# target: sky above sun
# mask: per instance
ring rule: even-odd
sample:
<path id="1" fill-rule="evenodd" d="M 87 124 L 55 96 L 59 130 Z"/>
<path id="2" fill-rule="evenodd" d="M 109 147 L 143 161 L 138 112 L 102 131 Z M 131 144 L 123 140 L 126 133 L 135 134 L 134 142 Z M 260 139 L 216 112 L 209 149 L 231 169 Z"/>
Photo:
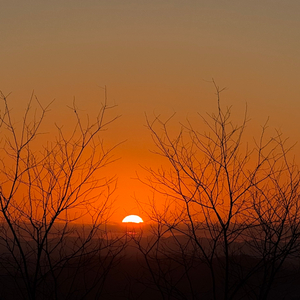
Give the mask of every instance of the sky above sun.
<path id="1" fill-rule="evenodd" d="M 153 148 L 149 134 L 145 128 L 145 112 L 151 118 L 155 113 L 167 117 L 176 112 L 178 119 L 194 118 L 197 112 L 204 114 L 215 109 L 215 92 L 211 78 L 221 87 L 227 87 L 222 94 L 223 105 L 233 105 L 233 112 L 238 116 L 243 112 L 247 103 L 249 116 L 257 126 L 270 117 L 269 125 L 279 129 L 295 143 L 300 137 L 299 117 L 300 105 L 300 2 L 296 0 L 233 0 L 229 1 L 175 0 L 55 0 L 1 0 L 0 5 L 0 89 L 5 94 L 12 92 L 10 99 L 17 114 L 25 106 L 33 90 L 43 104 L 55 100 L 51 108 L 58 121 L 63 123 L 68 121 L 67 105 L 71 104 L 74 98 L 83 113 L 93 113 L 104 98 L 103 86 L 107 86 L 109 103 L 116 104 L 115 114 L 123 115 L 110 128 L 106 135 L 107 144 L 124 141 L 115 154 L 120 158 L 109 172 L 118 174 L 119 184 L 116 193 L 118 205 L 115 220 L 130 214 L 140 214 L 133 198 L 143 199 L 148 195 L 145 188 L 132 178 L 136 177 L 136 171 L 143 173 L 140 166 L 157 164 L 149 150 Z"/>

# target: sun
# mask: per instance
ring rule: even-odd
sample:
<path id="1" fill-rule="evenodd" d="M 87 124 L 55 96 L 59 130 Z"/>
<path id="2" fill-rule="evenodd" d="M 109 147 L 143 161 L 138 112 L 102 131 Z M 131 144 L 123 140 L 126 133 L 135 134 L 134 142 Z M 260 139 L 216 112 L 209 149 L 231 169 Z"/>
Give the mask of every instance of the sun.
<path id="1" fill-rule="evenodd" d="M 125 217 L 122 221 L 122 223 L 142 223 L 144 222 L 142 218 L 136 215 L 129 215 Z"/>

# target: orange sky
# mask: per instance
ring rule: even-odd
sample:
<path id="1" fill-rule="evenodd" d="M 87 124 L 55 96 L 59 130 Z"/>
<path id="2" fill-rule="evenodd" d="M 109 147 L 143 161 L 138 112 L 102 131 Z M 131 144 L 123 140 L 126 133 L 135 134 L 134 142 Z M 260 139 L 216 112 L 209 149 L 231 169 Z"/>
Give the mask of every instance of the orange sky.
<path id="1" fill-rule="evenodd" d="M 0 55 L 0 88 L 5 94 L 12 91 L 11 100 L 17 113 L 24 106 L 34 89 L 41 102 L 46 103 L 56 98 L 51 111 L 62 124 L 69 118 L 67 106 L 71 104 L 74 96 L 82 111 L 92 114 L 103 97 L 103 86 L 107 85 L 109 101 L 113 104 L 117 104 L 116 113 L 123 116 L 111 127 L 107 137 L 108 145 L 126 139 L 115 155 L 121 157 L 110 172 L 115 172 L 119 176 L 118 203 L 114 220 L 121 220 L 125 214 L 139 214 L 132 196 L 136 193 L 139 198 L 147 198 L 148 192 L 133 179 L 136 171 L 142 172 L 139 165 L 151 165 L 156 163 L 149 155 L 151 140 L 145 127 L 145 111 L 148 115 L 161 114 L 167 117 L 174 112 L 178 112 L 178 119 L 194 118 L 196 113 L 211 112 L 215 106 L 214 88 L 210 81 L 213 77 L 219 86 L 228 88 L 223 95 L 224 105 L 234 105 L 234 111 L 238 116 L 247 103 L 250 116 L 255 126 L 264 122 L 270 115 L 270 126 L 279 128 L 294 141 L 299 140 L 300 82 L 300 2 L 296 0 L 214 1 L 182 0 L 115 0 L 29 1 L 1 1 L 0 18 L 0 36 L 1 40 Z"/>

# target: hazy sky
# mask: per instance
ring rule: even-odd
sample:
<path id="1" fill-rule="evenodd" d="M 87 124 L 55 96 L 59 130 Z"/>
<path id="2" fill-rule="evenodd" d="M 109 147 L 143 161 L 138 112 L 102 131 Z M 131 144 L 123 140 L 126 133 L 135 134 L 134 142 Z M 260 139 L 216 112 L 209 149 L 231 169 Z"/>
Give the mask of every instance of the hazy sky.
<path id="1" fill-rule="evenodd" d="M 115 140 L 128 140 L 118 151 L 122 158 L 116 165 L 116 172 L 120 174 L 118 195 L 120 204 L 120 214 L 137 212 L 132 198 L 136 189 L 143 193 L 134 180 L 130 180 L 141 165 L 148 164 L 149 147 L 144 114 L 161 113 L 166 116 L 178 111 L 179 117 L 185 118 L 197 112 L 212 111 L 215 106 L 214 87 L 209 81 L 213 78 L 219 86 L 228 88 L 222 95 L 225 105 L 233 105 L 237 114 L 248 104 L 249 114 L 254 123 L 261 124 L 270 116 L 270 125 L 279 128 L 295 142 L 300 136 L 299 117 L 300 103 L 300 0 L 229 0 L 225 1 L 203 0 L 105 0 L 55 0 L 0 0 L 0 89 L 5 93 L 13 92 L 10 99 L 19 106 L 25 105 L 33 89 L 42 103 L 46 103 L 55 98 L 53 110 L 63 121 L 65 106 L 71 104 L 74 96 L 80 108 L 88 112 L 93 110 L 103 98 L 103 86 L 107 85 L 109 101 L 118 105 L 116 112 L 123 116 L 110 130 Z M 129 203 L 123 208 L 122 202 Z"/>

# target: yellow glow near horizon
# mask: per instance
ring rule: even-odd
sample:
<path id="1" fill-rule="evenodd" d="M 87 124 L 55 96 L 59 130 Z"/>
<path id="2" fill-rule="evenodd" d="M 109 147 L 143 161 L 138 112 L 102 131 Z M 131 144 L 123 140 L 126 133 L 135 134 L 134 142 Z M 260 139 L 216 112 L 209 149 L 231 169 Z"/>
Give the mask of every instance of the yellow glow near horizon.
<path id="1" fill-rule="evenodd" d="M 125 217 L 122 221 L 122 223 L 143 223 L 143 219 L 140 217 L 136 215 L 129 215 Z"/>

